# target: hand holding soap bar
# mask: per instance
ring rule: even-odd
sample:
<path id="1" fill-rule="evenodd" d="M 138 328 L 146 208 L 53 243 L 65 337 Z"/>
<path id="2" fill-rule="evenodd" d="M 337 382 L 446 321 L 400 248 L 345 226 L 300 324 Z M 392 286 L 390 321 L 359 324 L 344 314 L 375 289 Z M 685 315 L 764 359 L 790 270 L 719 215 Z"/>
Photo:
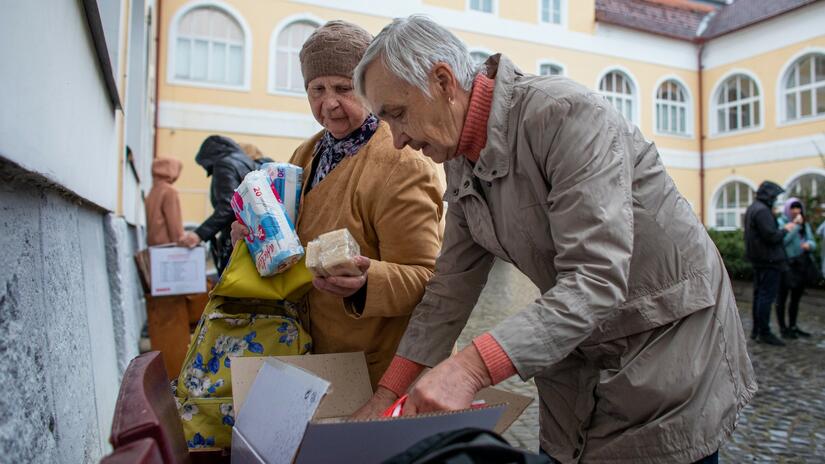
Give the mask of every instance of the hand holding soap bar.
<path id="1" fill-rule="evenodd" d="M 353 259 L 360 254 L 360 247 L 346 228 L 333 231 L 323 234 L 314 240 L 308 243 L 306 265 L 313 274 L 320 277 L 339 276 L 359 276 L 363 274 Z"/>

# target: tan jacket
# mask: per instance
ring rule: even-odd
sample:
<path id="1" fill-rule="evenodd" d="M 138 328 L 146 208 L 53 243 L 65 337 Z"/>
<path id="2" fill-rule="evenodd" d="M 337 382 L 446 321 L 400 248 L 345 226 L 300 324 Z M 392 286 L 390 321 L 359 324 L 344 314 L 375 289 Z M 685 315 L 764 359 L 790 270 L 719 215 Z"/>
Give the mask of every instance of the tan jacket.
<path id="1" fill-rule="evenodd" d="M 151 246 L 175 242 L 184 234 L 179 196 L 177 191 L 172 185 L 180 175 L 182 164 L 179 160 L 168 158 L 157 158 L 152 163 L 153 186 L 146 198 L 147 230 L 147 244 Z"/>
<path id="2" fill-rule="evenodd" d="M 432 275 L 441 242 L 440 222 L 443 214 L 443 187 L 437 176 L 435 164 L 412 149 L 397 150 L 393 146 L 391 134 L 385 123 L 381 123 L 372 138 L 357 154 L 344 160 L 322 181 L 302 197 L 297 226 L 298 235 L 304 245 L 321 234 L 340 228 L 348 228 L 360 246 L 361 254 L 372 260 L 368 273 L 365 305 L 361 314 L 341 299 L 313 288 L 308 295 L 309 319 L 308 327 L 313 339 L 314 353 L 365 352 L 373 388 L 389 364 L 406 327 L 410 314 L 423 295 L 425 284 Z M 304 168 L 304 191 L 308 185 L 316 142 L 322 137 L 320 132 L 297 149 L 290 162 Z"/>
<path id="3" fill-rule="evenodd" d="M 462 156 L 446 164 L 448 209 L 444 245 L 422 303 L 415 309 L 398 354 L 431 367 L 447 357 L 482 289 L 494 257 L 513 263 L 540 288 L 544 295 L 491 330 L 524 379 L 535 378 L 541 402 L 541 446 L 561 462 L 665 463 L 694 461 L 713 453 L 733 430 L 738 412 L 755 393 L 756 385 L 729 279 L 713 242 L 664 169 L 657 150 L 602 97 L 562 77 L 523 76 L 506 57 L 488 59 L 488 74 L 496 79 L 488 130 L 488 142 L 474 167 Z"/>

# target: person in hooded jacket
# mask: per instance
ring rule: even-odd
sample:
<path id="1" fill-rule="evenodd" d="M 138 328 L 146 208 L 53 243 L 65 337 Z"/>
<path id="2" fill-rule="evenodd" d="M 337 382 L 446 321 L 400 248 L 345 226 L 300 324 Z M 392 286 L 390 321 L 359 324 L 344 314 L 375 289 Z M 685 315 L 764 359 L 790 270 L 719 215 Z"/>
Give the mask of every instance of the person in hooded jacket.
<path id="1" fill-rule="evenodd" d="M 177 191 L 172 184 L 178 179 L 183 165 L 179 160 L 168 158 L 158 158 L 153 161 L 152 167 L 153 185 L 146 199 L 147 229 L 147 245 L 152 246 L 173 243 L 181 239 L 184 234 L 179 196 Z"/>
<path id="2" fill-rule="evenodd" d="M 812 260 L 810 255 L 816 248 L 816 242 L 810 225 L 805 220 L 803 203 L 797 198 L 793 197 L 785 202 L 782 216 L 777 219 L 778 225 L 781 229 L 788 224 L 795 225 L 793 229 L 784 236 L 783 243 L 788 262 L 788 266 L 780 280 L 776 308 L 777 318 L 780 329 L 780 334 L 784 338 L 810 337 L 809 333 L 800 329 L 796 326 L 800 301 L 806 285 L 809 266 L 815 265 Z M 788 307 L 788 324 L 786 324 L 785 313 L 785 306 L 790 293 L 790 303 Z"/>
<path id="3" fill-rule="evenodd" d="M 779 346 L 784 346 L 783 342 L 770 331 L 770 318 L 771 308 L 777 296 L 782 271 L 786 268 L 786 256 L 783 243 L 786 234 L 798 227 L 792 223 L 779 227 L 772 211 L 773 204 L 784 189 L 772 181 L 764 181 L 758 188 L 756 199 L 746 210 L 744 221 L 744 234 L 746 250 L 746 258 L 753 265 L 753 326 L 751 337 L 761 343 Z"/>
<path id="4" fill-rule="evenodd" d="M 186 232 L 179 242 L 180 245 L 192 248 L 204 241 L 211 242 L 211 251 L 219 276 L 228 264 L 232 249 L 230 234 L 231 225 L 235 218 L 230 202 L 234 192 L 248 173 L 257 168 L 256 164 L 235 141 L 227 137 L 212 134 L 202 144 L 194 160 L 212 177 L 210 189 L 210 201 L 215 211 L 193 232 Z"/>

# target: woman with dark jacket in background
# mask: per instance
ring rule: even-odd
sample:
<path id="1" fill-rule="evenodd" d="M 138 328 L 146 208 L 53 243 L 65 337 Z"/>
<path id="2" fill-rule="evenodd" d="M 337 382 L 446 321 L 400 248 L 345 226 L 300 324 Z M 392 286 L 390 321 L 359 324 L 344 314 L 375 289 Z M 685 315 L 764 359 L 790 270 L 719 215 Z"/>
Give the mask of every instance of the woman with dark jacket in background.
<path id="1" fill-rule="evenodd" d="M 782 229 L 787 223 L 796 226 L 788 233 L 783 238 L 784 249 L 787 256 L 788 265 L 784 272 L 780 281 L 776 305 L 777 318 L 780 329 L 780 333 L 783 338 L 796 338 L 800 336 L 807 337 L 811 334 L 801 330 L 796 326 L 800 300 L 809 279 L 809 271 L 811 267 L 816 265 L 810 255 L 817 247 L 811 227 L 805 220 L 804 208 L 800 200 L 792 197 L 785 202 L 783 213 L 777 220 L 778 226 Z M 788 314 L 789 319 L 786 325 L 785 308 L 789 293 L 790 301 Z"/>
<path id="2" fill-rule="evenodd" d="M 230 138 L 213 134 L 203 142 L 194 160 L 212 177 L 210 192 L 210 198 L 214 211 L 194 232 L 186 232 L 179 242 L 180 246 L 195 247 L 202 241 L 209 241 L 211 245 L 211 252 L 219 275 L 221 275 L 229 260 L 232 250 L 230 235 L 231 224 L 236 219 L 230 203 L 235 190 L 250 171 L 257 169 L 256 162 L 246 155 L 240 146 Z"/>

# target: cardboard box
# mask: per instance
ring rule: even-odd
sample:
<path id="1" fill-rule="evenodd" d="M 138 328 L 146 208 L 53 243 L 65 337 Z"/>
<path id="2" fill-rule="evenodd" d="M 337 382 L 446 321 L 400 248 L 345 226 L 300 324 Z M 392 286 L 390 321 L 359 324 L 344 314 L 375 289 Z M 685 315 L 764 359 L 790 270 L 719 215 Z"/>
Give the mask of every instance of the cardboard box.
<path id="1" fill-rule="evenodd" d="M 396 455 L 422 439 L 437 433 L 467 427 L 491 429 L 501 433 L 515 421 L 531 402 L 531 398 L 492 388 L 484 389 L 476 398 L 488 401 L 485 406 L 475 409 L 427 414 L 411 417 L 357 421 L 347 418 L 372 396 L 364 353 L 339 354 L 274 357 L 254 357 L 232 358 L 232 387 L 236 417 L 232 441 L 232 463 L 237 464 L 255 463 L 259 464 L 337 462 L 377 463 Z"/>
<path id="2" fill-rule="evenodd" d="M 150 260 L 151 296 L 161 296 L 200 293 L 206 292 L 206 279 L 205 270 L 206 262 L 205 248 L 199 246 L 192 249 L 170 245 L 149 247 Z"/>

